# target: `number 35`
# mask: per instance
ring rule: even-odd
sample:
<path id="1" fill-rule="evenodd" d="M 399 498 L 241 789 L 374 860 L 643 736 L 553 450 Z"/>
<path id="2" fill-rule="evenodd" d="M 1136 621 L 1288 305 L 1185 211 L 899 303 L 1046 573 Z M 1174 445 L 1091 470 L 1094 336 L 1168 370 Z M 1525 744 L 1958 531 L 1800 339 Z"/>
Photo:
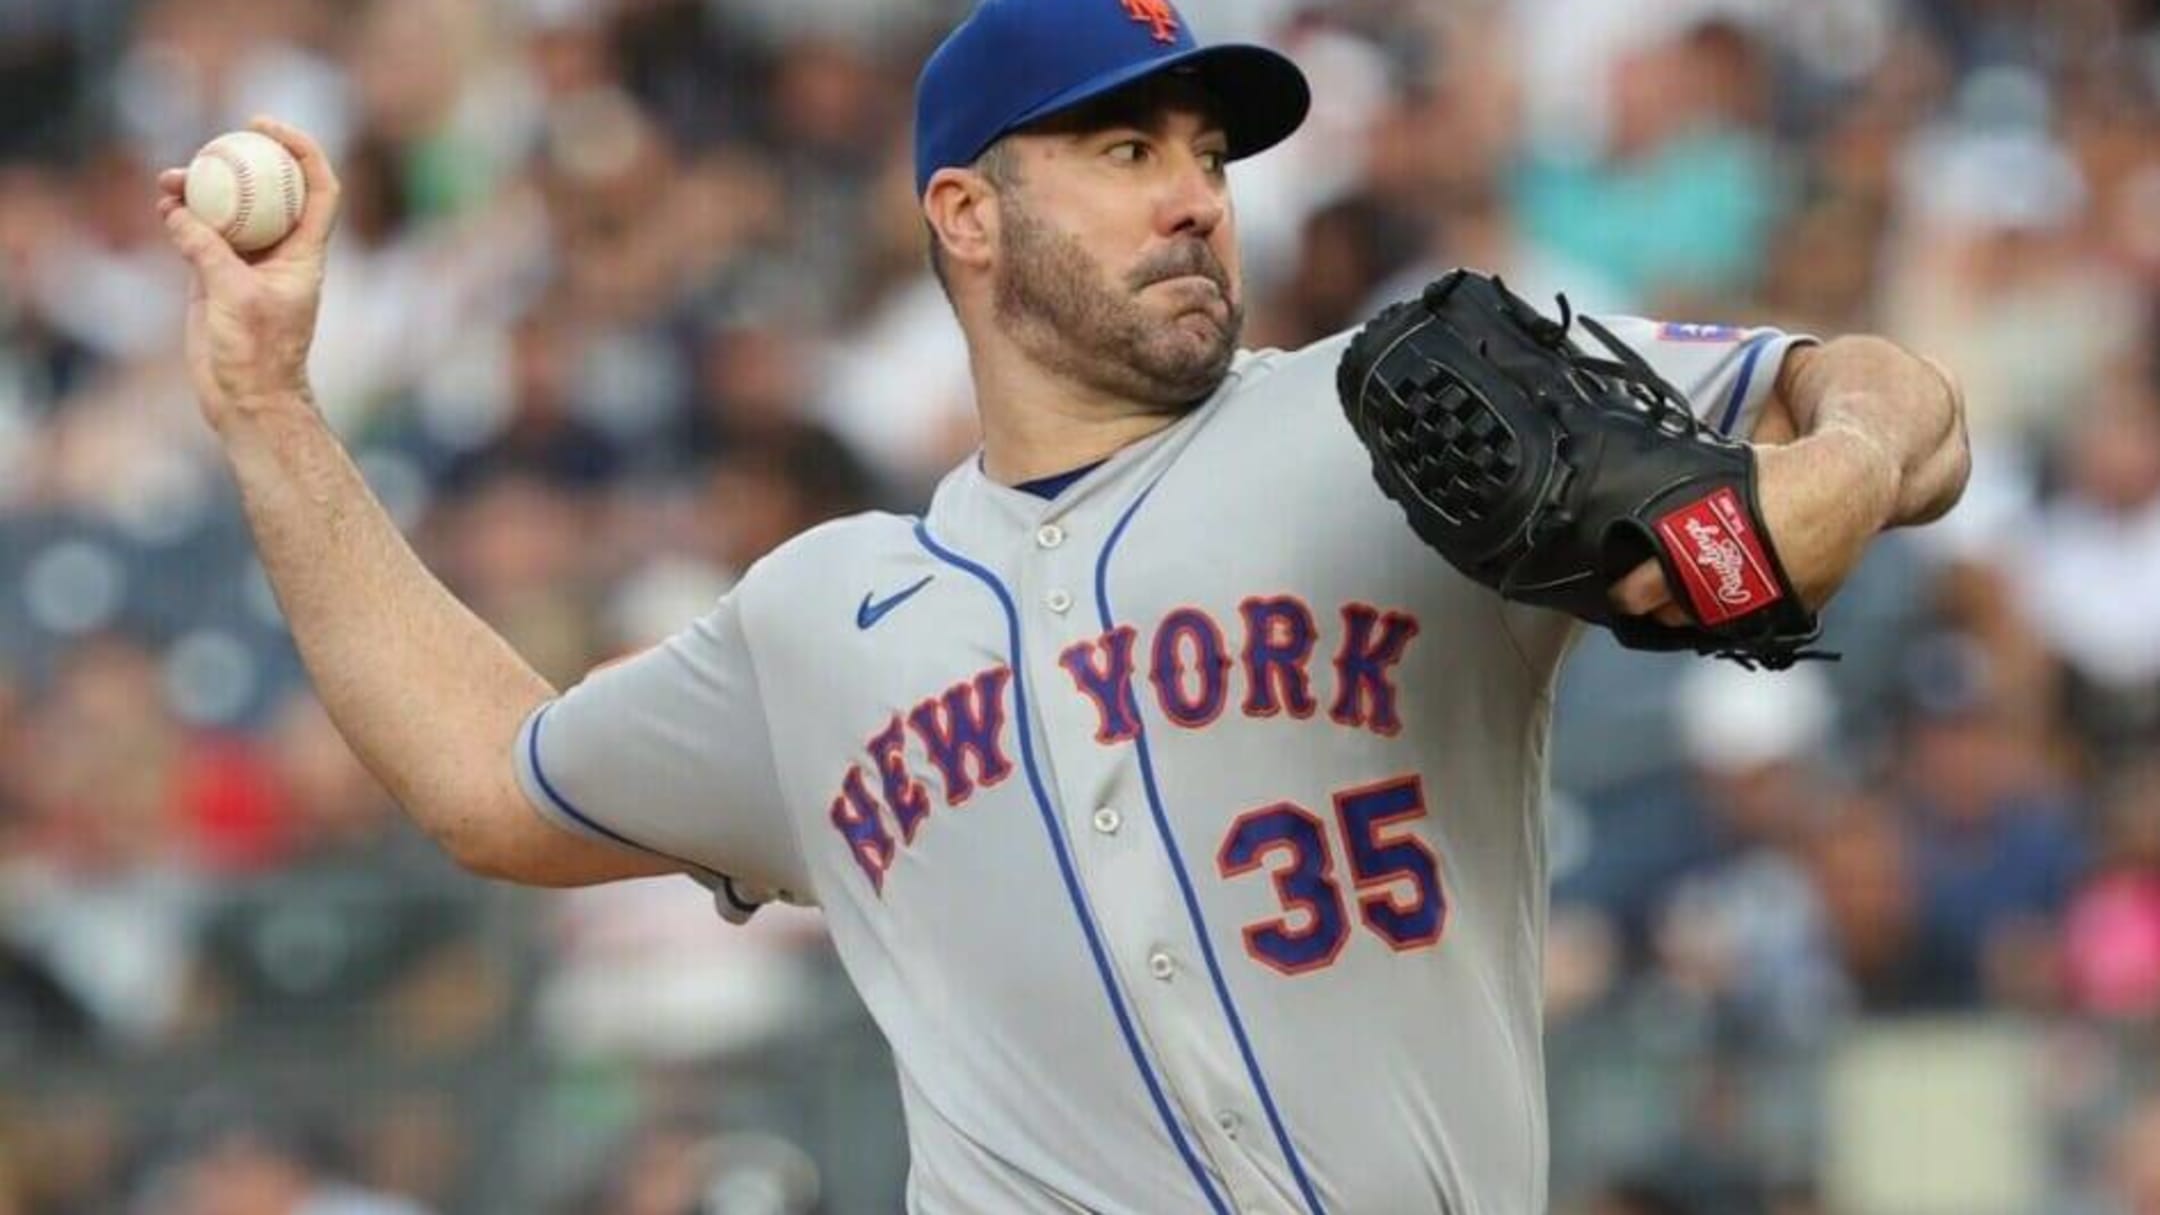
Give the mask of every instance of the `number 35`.
<path id="1" fill-rule="evenodd" d="M 1216 858 L 1221 875 L 1229 879 L 1253 872 L 1278 857 L 1270 872 L 1285 914 L 1248 925 L 1242 930 L 1247 951 L 1262 963 L 1291 976 L 1330 966 L 1349 938 L 1349 913 L 1336 872 L 1336 861 L 1323 820 L 1304 807 L 1287 800 L 1249 811 L 1233 821 Z M 1447 898 L 1433 849 L 1402 826 L 1427 814 L 1420 778 L 1412 776 L 1335 793 L 1333 801 L 1363 924 L 1397 952 L 1425 948 L 1440 941 L 1447 914 Z"/>

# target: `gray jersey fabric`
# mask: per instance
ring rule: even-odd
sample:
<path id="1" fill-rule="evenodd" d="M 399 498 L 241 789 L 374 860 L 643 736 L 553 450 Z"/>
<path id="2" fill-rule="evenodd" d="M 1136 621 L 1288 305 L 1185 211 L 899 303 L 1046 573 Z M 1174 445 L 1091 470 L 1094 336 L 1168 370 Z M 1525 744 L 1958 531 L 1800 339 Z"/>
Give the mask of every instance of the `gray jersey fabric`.
<path id="1" fill-rule="evenodd" d="M 1048 502 L 990 481 L 973 459 L 944 479 L 925 518 L 866 515 L 809 531 L 762 562 L 704 619 L 656 650 L 597 672 L 528 720 L 515 760 L 533 804 L 559 824 L 677 858 L 712 887 L 731 918 L 776 895 L 823 906 L 838 953 L 897 1057 L 913 1158 L 906 1208 L 916 1213 L 1436 1212 L 1519 1215 L 1547 1208 L 1540 964 L 1547 895 L 1543 823 L 1550 688 L 1576 622 L 1502 602 L 1424 548 L 1380 491 L 1333 395 L 1344 336 L 1295 352 L 1242 353 L 1223 388 L 1184 420 L 1117 455 Z M 1748 434 L 1797 336 L 1614 317 L 1610 323 L 1724 432 Z"/>

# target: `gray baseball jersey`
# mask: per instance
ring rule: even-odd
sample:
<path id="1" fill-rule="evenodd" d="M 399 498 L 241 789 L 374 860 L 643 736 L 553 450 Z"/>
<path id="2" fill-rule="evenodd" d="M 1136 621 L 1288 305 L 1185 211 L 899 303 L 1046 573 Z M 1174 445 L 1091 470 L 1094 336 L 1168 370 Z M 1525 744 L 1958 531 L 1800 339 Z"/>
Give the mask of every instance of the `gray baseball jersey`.
<path id="1" fill-rule="evenodd" d="M 1503 602 L 1425 549 L 1379 490 L 1333 395 L 1339 338 L 1296 352 L 1244 353 L 1210 401 L 1046 499 L 990 481 L 973 459 L 945 478 L 924 518 L 868 515 L 813 529 L 764 560 L 706 618 L 649 653 L 595 673 L 528 721 L 515 756 L 528 795 L 555 822 L 680 860 L 717 890 L 725 912 L 745 914 L 762 891 L 822 904 L 839 955 L 895 1053 L 908 1118 L 911 1212 L 1377 1212 L 1526 1213 L 1546 1208 L 1540 985 L 1547 877 L 1542 818 L 1551 684 L 1575 622 Z M 1609 322 L 1726 433 L 1749 431 L 1794 336 L 1619 318 Z"/>

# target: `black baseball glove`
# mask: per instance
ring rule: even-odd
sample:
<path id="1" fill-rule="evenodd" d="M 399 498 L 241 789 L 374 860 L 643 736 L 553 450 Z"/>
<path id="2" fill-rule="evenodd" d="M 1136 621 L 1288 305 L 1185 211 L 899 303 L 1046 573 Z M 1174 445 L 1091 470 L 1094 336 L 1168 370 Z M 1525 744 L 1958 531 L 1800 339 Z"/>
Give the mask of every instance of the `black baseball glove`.
<path id="1" fill-rule="evenodd" d="M 1786 577 L 1761 518 L 1754 451 L 1698 422 L 1684 397 L 1633 351 L 1590 317 L 1572 318 L 1563 297 L 1560 321 L 1551 320 L 1488 276 L 1458 269 L 1428 287 L 1420 298 L 1389 308 L 1357 335 L 1341 364 L 1337 385 L 1348 419 L 1367 448 L 1381 489 L 1403 508 L 1413 530 L 1459 570 L 1511 600 L 1557 609 L 1612 630 L 1623 645 L 1648 650 L 1692 650 L 1778 670 L 1808 656 L 1821 626 Z M 1655 558 L 1694 624 L 1684 628 L 1617 613 L 1606 597 L 1611 586 L 1643 561 Z M 1568 337 L 1574 319 L 1611 351 L 1611 359 L 1587 354 Z"/>

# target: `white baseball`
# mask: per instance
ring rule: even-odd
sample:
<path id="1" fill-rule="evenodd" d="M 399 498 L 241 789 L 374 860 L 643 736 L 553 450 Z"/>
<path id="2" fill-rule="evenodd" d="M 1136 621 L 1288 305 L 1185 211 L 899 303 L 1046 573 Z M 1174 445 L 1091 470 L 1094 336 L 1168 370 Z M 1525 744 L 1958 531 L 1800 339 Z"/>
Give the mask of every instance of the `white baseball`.
<path id="1" fill-rule="evenodd" d="M 266 249 L 283 239 L 298 222 L 305 204 L 306 187 L 302 171 L 296 160 L 278 141 L 255 131 L 238 131 L 215 137 L 199 151 L 187 169 L 184 196 L 188 209 L 220 234 L 236 251 L 250 253 Z"/>

